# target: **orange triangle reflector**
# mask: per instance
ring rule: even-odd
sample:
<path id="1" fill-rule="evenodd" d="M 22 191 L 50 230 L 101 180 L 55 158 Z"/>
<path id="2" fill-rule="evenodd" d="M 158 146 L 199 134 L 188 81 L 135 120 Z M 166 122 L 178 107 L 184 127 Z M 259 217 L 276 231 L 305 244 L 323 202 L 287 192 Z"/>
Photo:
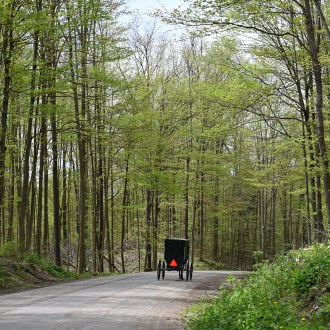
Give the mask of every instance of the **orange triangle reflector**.
<path id="1" fill-rule="evenodd" d="M 169 265 L 172 267 L 177 267 L 178 266 L 176 261 L 174 260 L 176 259 L 172 259 L 172 260 Z"/>

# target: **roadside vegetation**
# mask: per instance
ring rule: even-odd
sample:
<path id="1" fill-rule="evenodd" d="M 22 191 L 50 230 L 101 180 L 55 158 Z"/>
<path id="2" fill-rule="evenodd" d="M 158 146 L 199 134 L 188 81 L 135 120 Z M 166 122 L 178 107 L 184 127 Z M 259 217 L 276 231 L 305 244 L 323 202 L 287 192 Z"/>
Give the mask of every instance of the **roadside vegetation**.
<path id="1" fill-rule="evenodd" d="M 91 274 L 77 275 L 75 272 L 67 270 L 63 267 L 57 265 L 47 259 L 39 257 L 37 255 L 30 253 L 19 255 L 17 251 L 17 246 L 13 243 L 8 243 L 1 248 L 0 249 L 0 294 L 3 293 L 11 292 L 23 289 L 39 287 L 50 285 L 58 282 L 76 279 L 88 276 Z"/>
<path id="2" fill-rule="evenodd" d="M 231 277 L 227 279 L 227 284 L 221 288 L 221 293 L 210 301 L 205 300 L 188 309 L 185 315 L 188 328 L 193 330 L 212 329 L 236 330 L 241 329 L 304 329 L 309 330 L 313 329 L 322 330 L 330 329 L 330 244 L 319 244 L 306 249 L 302 249 L 278 256 L 273 262 L 267 262 L 259 263 L 256 267 L 256 272 L 251 273 L 246 280 L 238 280 Z"/>

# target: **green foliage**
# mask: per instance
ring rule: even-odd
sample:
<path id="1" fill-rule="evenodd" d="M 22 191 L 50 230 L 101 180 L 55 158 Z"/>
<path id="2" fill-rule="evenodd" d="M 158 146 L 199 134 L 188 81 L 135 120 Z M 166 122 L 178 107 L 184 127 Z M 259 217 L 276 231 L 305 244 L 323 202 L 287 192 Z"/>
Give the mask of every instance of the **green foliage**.
<path id="1" fill-rule="evenodd" d="M 301 254 L 297 257 L 298 263 L 300 267 L 300 271 L 295 274 L 294 279 L 294 284 L 297 291 L 300 295 L 305 296 L 317 291 L 330 281 L 330 246 L 319 245 L 308 250 L 302 250 Z"/>
<path id="2" fill-rule="evenodd" d="M 20 280 L 21 274 L 14 275 L 3 266 L 0 265 L 0 288 L 17 288 L 20 284 Z"/>
<path id="3" fill-rule="evenodd" d="M 49 274 L 55 277 L 60 278 L 71 278 L 75 277 L 75 274 L 70 272 L 66 271 L 63 267 L 55 265 L 54 263 L 48 260 L 44 259 L 41 258 L 34 254 L 28 253 L 26 254 L 25 254 L 23 258 L 25 262 L 31 263 L 38 266 Z"/>
<path id="4" fill-rule="evenodd" d="M 329 329 L 330 321 L 330 296 L 329 292 L 330 272 L 330 257 L 328 245 L 319 245 L 306 250 L 293 251 L 287 255 L 278 256 L 273 263 L 266 262 L 258 265 L 257 272 L 251 273 L 245 281 L 229 279 L 227 286 L 222 288 L 220 295 L 207 304 L 200 304 L 189 310 L 188 325 L 190 329 L 224 329 L 228 330 L 251 329 Z"/>
<path id="5" fill-rule="evenodd" d="M 320 297 L 316 306 L 316 311 L 311 320 L 311 323 L 312 327 L 310 328 L 316 329 L 316 326 L 320 326 L 317 329 L 329 329 L 330 323 L 330 293 L 326 293 Z"/>
<path id="6" fill-rule="evenodd" d="M 253 251 L 252 255 L 256 263 L 258 263 L 262 261 L 265 257 L 265 255 L 263 251 L 257 250 L 255 251 Z"/>
<path id="7" fill-rule="evenodd" d="M 16 290 L 25 288 L 42 286 L 56 282 L 56 278 L 61 280 L 68 279 L 73 279 L 77 277 L 76 274 L 66 271 L 62 268 L 45 259 L 43 259 L 33 254 L 25 254 L 20 257 L 12 257 L 11 249 L 8 247 L 12 244 L 8 244 L 6 250 L 5 248 L 6 255 L 0 255 L 0 289 L 11 290 Z"/>
<path id="8" fill-rule="evenodd" d="M 18 248 L 16 243 L 14 242 L 5 242 L 0 248 L 0 257 L 16 257 L 18 254 Z"/>
<path id="9" fill-rule="evenodd" d="M 8 277 L 8 273 L 3 266 L 0 265 L 0 287 L 4 287 L 6 283 Z"/>

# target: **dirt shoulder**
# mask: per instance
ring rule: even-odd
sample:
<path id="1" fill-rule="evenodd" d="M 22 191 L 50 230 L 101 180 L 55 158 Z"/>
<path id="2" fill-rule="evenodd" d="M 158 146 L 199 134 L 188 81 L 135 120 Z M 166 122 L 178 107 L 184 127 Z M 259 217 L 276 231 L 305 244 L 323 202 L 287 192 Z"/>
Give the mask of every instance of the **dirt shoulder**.
<path id="1" fill-rule="evenodd" d="M 43 287 L 66 281 L 67 279 L 63 278 L 59 278 L 51 275 L 46 269 L 37 265 L 32 263 L 19 261 L 20 260 L 0 258 L 0 295 L 11 293 L 27 289 Z"/>

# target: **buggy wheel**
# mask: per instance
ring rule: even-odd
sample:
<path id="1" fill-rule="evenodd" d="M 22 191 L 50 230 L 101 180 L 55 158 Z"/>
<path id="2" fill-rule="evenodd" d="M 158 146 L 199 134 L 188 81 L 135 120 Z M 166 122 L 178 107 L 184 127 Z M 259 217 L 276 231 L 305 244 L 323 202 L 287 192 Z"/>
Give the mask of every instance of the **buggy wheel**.
<path id="1" fill-rule="evenodd" d="M 157 271 L 157 280 L 161 279 L 160 278 L 161 268 L 161 261 L 160 259 L 158 264 Z"/>
<path id="2" fill-rule="evenodd" d="M 189 280 L 191 281 L 192 280 L 193 266 L 193 262 L 191 262 L 189 276 Z"/>
<path id="3" fill-rule="evenodd" d="M 165 277 L 165 261 L 163 261 L 162 268 L 162 279 L 166 278 Z"/>
<path id="4" fill-rule="evenodd" d="M 186 281 L 190 280 L 189 279 L 190 270 L 189 265 L 189 259 L 186 263 Z"/>

